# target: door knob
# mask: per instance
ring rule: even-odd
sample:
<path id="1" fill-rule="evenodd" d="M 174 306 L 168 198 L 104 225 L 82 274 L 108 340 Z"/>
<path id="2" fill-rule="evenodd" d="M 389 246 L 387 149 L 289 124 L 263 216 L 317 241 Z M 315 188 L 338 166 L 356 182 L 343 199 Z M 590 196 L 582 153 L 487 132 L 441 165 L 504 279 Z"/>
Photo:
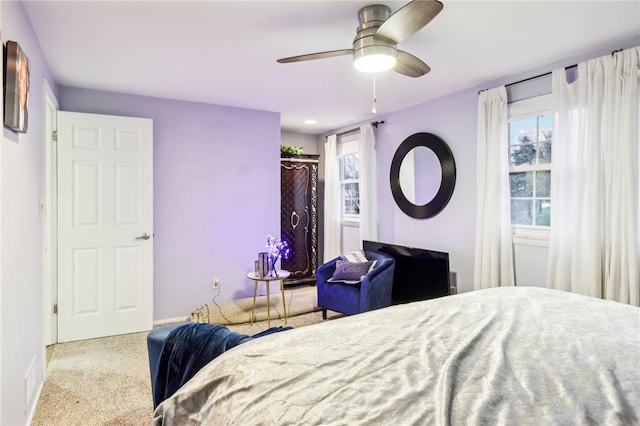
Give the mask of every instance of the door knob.
<path id="1" fill-rule="evenodd" d="M 135 238 L 137 240 L 148 240 L 150 237 L 151 236 L 147 233 L 146 233 L 142 234 L 142 235 Z"/>

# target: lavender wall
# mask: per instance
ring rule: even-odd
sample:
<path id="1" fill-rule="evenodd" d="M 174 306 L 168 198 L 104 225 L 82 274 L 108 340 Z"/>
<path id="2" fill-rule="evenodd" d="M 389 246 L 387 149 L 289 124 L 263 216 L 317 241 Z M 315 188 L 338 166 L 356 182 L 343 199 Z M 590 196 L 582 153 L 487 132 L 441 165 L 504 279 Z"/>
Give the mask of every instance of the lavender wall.
<path id="1" fill-rule="evenodd" d="M 305 154 L 319 154 L 317 149 L 316 138 L 314 135 L 301 134 L 285 131 L 281 132 L 281 144 L 287 146 L 293 146 L 302 147 Z"/>
<path id="2" fill-rule="evenodd" d="M 29 125 L 27 134 L 19 134 L 3 127 L 0 131 L 0 202 L 2 209 L 0 220 L 0 314 L 1 409 L 0 425 L 26 424 L 37 403 L 37 396 L 44 379 L 43 309 L 42 260 L 42 223 L 39 213 L 39 202 L 43 194 L 43 87 L 45 78 L 53 90 L 57 89 L 25 11 L 22 2 L 0 2 L 1 13 L 2 45 L 8 40 L 17 41 L 30 59 Z M 35 386 L 30 395 L 26 395 L 26 377 L 29 372 Z"/>
<path id="3" fill-rule="evenodd" d="M 451 270 L 456 273 L 456 279 L 461 291 L 468 291 L 472 289 L 475 223 L 475 178 L 477 91 L 471 90 L 384 116 L 385 123 L 377 128 L 377 152 L 379 160 L 379 202 L 381 207 L 379 211 L 379 241 L 388 242 L 449 252 Z M 451 200 L 442 212 L 431 219 L 414 219 L 403 213 L 396 205 L 390 190 L 389 175 L 392 158 L 400 144 L 409 136 L 420 132 L 429 132 L 438 136 L 448 144 L 455 158 L 457 173 L 456 185 Z"/>
<path id="4" fill-rule="evenodd" d="M 145 97 L 66 87 L 62 87 L 59 100 L 62 110 L 70 111 L 153 118 L 154 125 L 154 320 L 159 321 L 186 316 L 199 305 L 210 302 L 214 294 L 211 286 L 213 278 L 220 278 L 221 287 L 217 302 L 253 295 L 253 283 L 246 278 L 246 273 L 253 270 L 253 261 L 264 248 L 267 234 L 278 235 L 280 226 L 279 146 L 280 142 L 280 114 L 252 110 Z"/>
<path id="5" fill-rule="evenodd" d="M 477 100 L 477 91 L 470 90 L 444 98 L 412 107 L 401 111 L 376 117 L 376 121 L 385 121 L 376 129 L 376 147 L 378 163 L 378 241 L 450 252 L 450 268 L 454 273 L 454 283 L 463 284 L 459 291 L 472 290 L 475 222 L 475 152 Z M 391 191 L 389 178 L 392 158 L 400 144 L 409 136 L 420 132 L 428 132 L 436 134 L 448 144 L 455 158 L 457 170 L 456 186 L 450 202 L 440 214 L 430 219 L 415 219 L 408 216 L 396 206 Z M 343 228 L 343 247 L 361 246 L 357 230 Z M 325 138 L 323 134 L 317 141 L 319 146 L 324 144 Z M 352 128 L 357 126 L 351 125 L 344 128 Z"/>

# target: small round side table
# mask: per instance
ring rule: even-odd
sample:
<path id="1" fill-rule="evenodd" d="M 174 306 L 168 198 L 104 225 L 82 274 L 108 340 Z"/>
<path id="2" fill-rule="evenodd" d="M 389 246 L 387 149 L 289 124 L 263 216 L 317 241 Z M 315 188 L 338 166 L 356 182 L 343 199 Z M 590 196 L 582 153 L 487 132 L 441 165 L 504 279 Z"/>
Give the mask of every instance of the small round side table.
<path id="1" fill-rule="evenodd" d="M 248 278 L 254 281 L 254 292 L 251 316 L 251 325 L 253 325 L 255 316 L 256 298 L 258 282 L 262 281 L 266 283 L 267 308 L 268 326 L 270 328 L 270 298 L 269 285 L 271 281 L 279 281 L 282 298 L 285 323 L 287 323 L 287 316 L 284 289 L 284 279 L 290 276 L 290 272 L 285 270 L 278 270 L 276 275 L 270 275 L 262 277 L 258 276 L 254 271 L 247 274 Z"/>

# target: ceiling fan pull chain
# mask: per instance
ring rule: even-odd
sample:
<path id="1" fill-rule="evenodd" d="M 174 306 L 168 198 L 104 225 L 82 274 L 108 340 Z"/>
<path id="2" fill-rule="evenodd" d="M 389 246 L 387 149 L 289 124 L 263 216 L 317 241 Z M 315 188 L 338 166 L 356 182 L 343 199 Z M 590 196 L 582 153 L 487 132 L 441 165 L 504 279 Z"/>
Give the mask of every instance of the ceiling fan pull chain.
<path id="1" fill-rule="evenodd" d="M 373 104 L 372 113 L 375 114 L 376 114 L 376 73 L 373 73 Z"/>

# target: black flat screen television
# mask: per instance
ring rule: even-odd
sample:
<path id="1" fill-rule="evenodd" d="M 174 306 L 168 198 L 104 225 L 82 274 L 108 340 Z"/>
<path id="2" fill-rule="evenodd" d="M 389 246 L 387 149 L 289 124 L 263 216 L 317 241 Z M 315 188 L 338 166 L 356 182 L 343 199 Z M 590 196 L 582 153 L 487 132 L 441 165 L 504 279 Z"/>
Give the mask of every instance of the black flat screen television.
<path id="1" fill-rule="evenodd" d="M 406 303 L 449 295 L 450 283 L 449 253 L 432 250 L 364 240 L 363 245 L 363 251 L 379 251 L 387 253 L 393 256 L 395 260 L 395 265 L 392 295 L 393 304 Z"/>

